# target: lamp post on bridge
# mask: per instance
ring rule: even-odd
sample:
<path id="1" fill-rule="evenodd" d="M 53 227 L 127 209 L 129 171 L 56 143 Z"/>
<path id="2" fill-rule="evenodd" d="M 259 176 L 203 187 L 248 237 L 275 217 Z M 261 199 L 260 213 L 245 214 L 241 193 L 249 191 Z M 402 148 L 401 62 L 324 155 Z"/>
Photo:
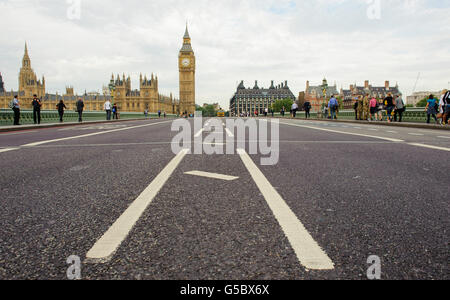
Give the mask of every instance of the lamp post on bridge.
<path id="1" fill-rule="evenodd" d="M 115 80 L 111 79 L 109 86 L 108 86 L 110 91 L 111 99 L 111 104 L 113 107 L 114 103 L 114 99 L 115 87 L 114 81 Z"/>

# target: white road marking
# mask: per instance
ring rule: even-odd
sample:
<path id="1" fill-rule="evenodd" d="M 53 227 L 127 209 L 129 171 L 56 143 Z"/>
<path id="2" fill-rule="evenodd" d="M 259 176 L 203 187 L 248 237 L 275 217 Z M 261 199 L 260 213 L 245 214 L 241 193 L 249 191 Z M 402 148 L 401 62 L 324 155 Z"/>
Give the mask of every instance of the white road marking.
<path id="1" fill-rule="evenodd" d="M 104 263 L 109 261 L 123 241 L 127 236 L 146 209 L 156 196 L 180 163 L 189 151 L 188 149 L 184 149 L 170 162 L 142 193 L 116 221 L 109 229 L 95 244 L 87 254 L 87 263 Z"/>
<path id="2" fill-rule="evenodd" d="M 416 133 L 408 133 L 409 135 L 418 136 L 424 136 L 424 134 Z"/>
<path id="3" fill-rule="evenodd" d="M 204 172 L 200 171 L 191 171 L 189 172 L 185 172 L 185 174 L 190 175 L 202 177 L 217 179 L 219 179 L 227 181 L 232 181 L 240 178 L 238 177 L 232 176 L 219 174 L 215 173 Z"/>
<path id="4" fill-rule="evenodd" d="M 202 134 L 204 130 L 204 128 L 201 129 L 201 130 L 194 135 L 194 137 L 200 137 Z"/>
<path id="5" fill-rule="evenodd" d="M 32 147 L 55 142 L 64 141 L 81 138 L 99 135 L 103 134 L 110 133 L 127 130 L 145 127 L 163 124 L 164 123 L 173 122 L 171 121 L 164 121 L 166 122 L 161 122 L 155 123 L 136 126 L 129 127 L 117 129 L 106 131 L 98 132 L 82 135 L 63 138 L 50 140 L 42 141 L 28 144 L 21 146 L 24 147 Z"/>
<path id="6" fill-rule="evenodd" d="M 437 150 L 450 151 L 450 148 L 447 148 L 435 146 L 423 144 L 415 143 L 410 143 L 407 145 L 410 145 L 420 147 L 432 149 Z"/>
<path id="7" fill-rule="evenodd" d="M 390 133 L 397 134 L 399 132 L 393 131 L 387 131 L 385 132 Z"/>
<path id="8" fill-rule="evenodd" d="M 228 136 L 230 137 L 234 137 L 234 134 L 227 128 L 225 128 L 225 130 Z"/>
<path id="9" fill-rule="evenodd" d="M 19 149 L 20 148 L 7 148 L 3 149 L 0 149 L 0 153 L 12 151 Z"/>
<path id="10" fill-rule="evenodd" d="M 367 130 L 372 131 L 378 131 L 378 129 L 374 129 L 370 128 Z"/>
<path id="11" fill-rule="evenodd" d="M 450 139 L 450 136 L 438 136 L 438 138 L 441 138 Z"/>
<path id="12" fill-rule="evenodd" d="M 399 143 L 400 142 L 404 142 L 403 140 L 390 138 L 385 137 L 375 136 L 363 134 L 347 132 L 334 130 L 322 128 L 313 127 L 313 126 L 300 125 L 296 124 L 284 123 L 280 122 L 280 124 L 288 125 L 290 126 L 294 126 L 318 130 L 336 133 L 343 134 L 359 136 L 368 137 L 378 139 L 386 140 Z"/>
<path id="13" fill-rule="evenodd" d="M 266 178 L 249 156 L 244 149 L 237 149 L 238 152 L 244 164 L 254 180 L 280 225 L 296 254 L 299 261 L 305 268 L 313 270 L 330 270 L 334 269 L 334 264 L 324 251 L 320 247 L 279 194 Z"/>

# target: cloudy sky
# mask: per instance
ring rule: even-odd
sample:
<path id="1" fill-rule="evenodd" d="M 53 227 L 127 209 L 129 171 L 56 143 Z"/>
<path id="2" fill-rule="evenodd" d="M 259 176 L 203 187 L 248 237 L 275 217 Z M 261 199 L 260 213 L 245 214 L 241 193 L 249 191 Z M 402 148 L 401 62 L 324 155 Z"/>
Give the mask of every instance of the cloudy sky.
<path id="1" fill-rule="evenodd" d="M 187 20 L 197 61 L 197 103 L 218 102 L 226 109 L 238 82 L 243 79 L 247 86 L 252 86 L 257 79 L 261 87 L 268 87 L 271 79 L 279 83 L 287 79 L 294 94 L 304 90 L 306 80 L 318 85 L 325 76 L 330 82 L 346 88 L 353 83 L 364 84 L 364 80 L 370 80 L 373 85 L 384 85 L 385 79 L 398 84 L 404 94 L 411 94 L 420 71 L 421 75 L 416 90 L 439 90 L 450 86 L 450 0 L 312 0 L 302 1 L 280 0 L 193 0 L 189 1 L 167 0 L 144 1 L 140 0 L 0 0 L 0 71 L 3 75 L 7 89 L 18 89 L 17 79 L 23 53 L 24 43 L 28 43 L 33 68 L 39 76 L 46 75 L 47 92 L 63 92 L 66 85 L 73 85 L 76 92 L 99 91 L 109 80 L 112 73 L 131 74 L 134 88 L 138 88 L 139 73 L 158 74 L 161 94 L 178 93 L 178 71 L 177 58 Z"/>

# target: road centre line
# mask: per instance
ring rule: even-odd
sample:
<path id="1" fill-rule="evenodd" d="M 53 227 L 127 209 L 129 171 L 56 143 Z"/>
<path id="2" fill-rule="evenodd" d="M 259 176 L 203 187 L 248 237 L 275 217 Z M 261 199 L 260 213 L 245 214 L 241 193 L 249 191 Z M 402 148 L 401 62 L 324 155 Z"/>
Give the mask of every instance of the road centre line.
<path id="1" fill-rule="evenodd" d="M 88 263 L 106 263 L 111 259 L 118 248 L 128 235 L 139 219 L 167 181 L 189 151 L 188 149 L 183 149 L 161 172 L 117 220 L 99 240 L 95 244 L 89 251 L 86 257 Z"/>
<path id="2" fill-rule="evenodd" d="M 295 124 L 280 122 L 280 124 L 284 124 L 284 125 L 301 127 L 311 129 L 317 130 L 330 132 L 342 134 L 352 135 L 357 136 L 368 137 L 372 138 L 385 140 L 393 142 L 398 142 L 396 143 L 404 142 L 404 140 L 390 138 L 377 136 L 363 134 L 357 133 L 353 133 L 340 131 L 336 130 L 321 128 L 319 128 L 311 126 Z"/>
<path id="3" fill-rule="evenodd" d="M 234 134 L 227 128 L 225 128 L 225 130 L 228 136 L 230 137 L 234 137 Z"/>
<path id="4" fill-rule="evenodd" d="M 171 121 L 163 121 L 165 122 L 161 122 L 155 123 L 142 125 L 123 128 L 115 129 L 107 131 L 104 131 L 87 134 L 82 135 L 63 138 L 36 142 L 24 145 L 21 147 L 32 147 L 41 145 L 60 141 L 64 141 L 81 138 L 94 136 L 104 134 L 122 131 L 127 130 L 140 128 L 145 127 L 158 125 L 170 122 L 173 122 Z"/>
<path id="5" fill-rule="evenodd" d="M 300 263 L 306 268 L 312 270 L 330 270 L 334 269 L 334 264 L 324 251 L 320 247 L 294 213 L 256 165 L 244 149 L 237 149 L 238 153 L 247 169 L 261 192 L 290 243 Z"/>
<path id="6" fill-rule="evenodd" d="M 424 134 L 416 133 L 408 133 L 409 135 L 416 136 L 424 136 Z"/>
<path id="7" fill-rule="evenodd" d="M 450 139 L 450 136 L 438 136 L 436 137 L 441 138 Z"/>
<path id="8" fill-rule="evenodd" d="M 239 179 L 239 177 L 232 176 L 214 173 L 198 171 L 192 171 L 188 172 L 185 172 L 185 174 L 190 175 L 209 178 L 215 179 L 219 179 L 227 181 L 233 181 L 237 179 Z"/>

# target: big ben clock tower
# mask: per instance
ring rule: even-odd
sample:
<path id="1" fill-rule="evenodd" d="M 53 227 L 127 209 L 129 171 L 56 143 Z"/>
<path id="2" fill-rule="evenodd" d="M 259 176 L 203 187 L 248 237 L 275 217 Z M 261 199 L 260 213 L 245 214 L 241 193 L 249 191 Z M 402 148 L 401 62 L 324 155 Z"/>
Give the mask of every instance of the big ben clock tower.
<path id="1" fill-rule="evenodd" d="M 191 45 L 191 38 L 190 38 L 187 26 L 183 40 L 183 45 L 180 51 L 179 56 L 179 72 L 180 108 L 180 112 L 183 113 L 186 111 L 190 114 L 194 114 L 196 109 L 195 104 L 195 57 L 194 52 Z"/>

